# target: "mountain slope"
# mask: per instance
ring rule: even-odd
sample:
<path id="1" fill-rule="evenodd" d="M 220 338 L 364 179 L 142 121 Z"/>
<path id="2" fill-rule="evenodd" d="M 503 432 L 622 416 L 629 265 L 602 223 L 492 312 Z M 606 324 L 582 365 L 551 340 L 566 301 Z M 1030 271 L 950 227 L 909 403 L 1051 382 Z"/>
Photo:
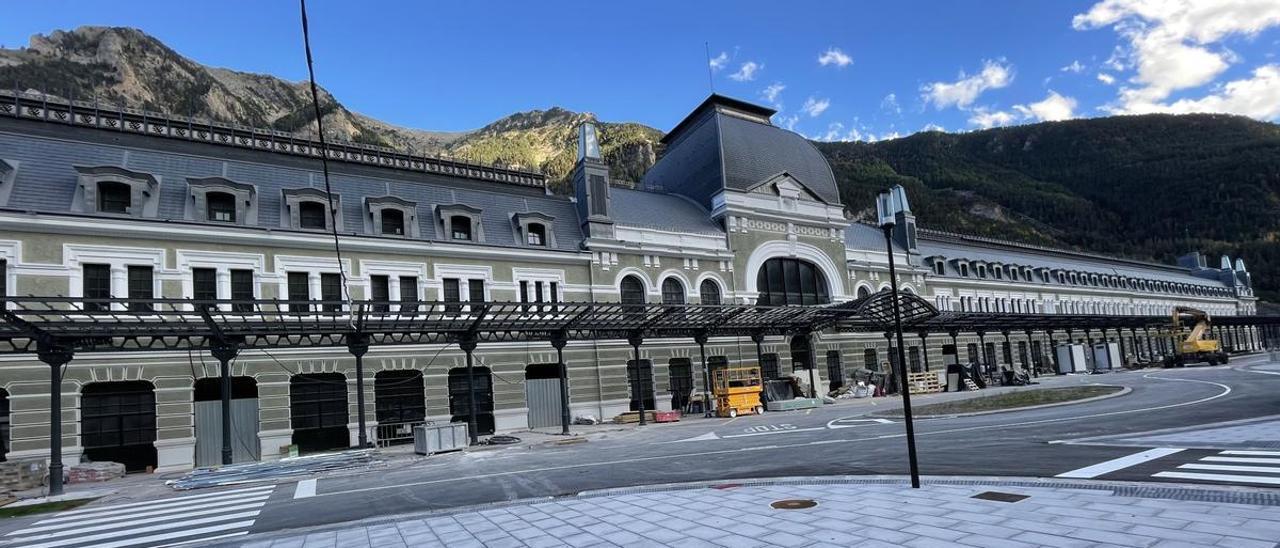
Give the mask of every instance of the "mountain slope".
<path id="1" fill-rule="evenodd" d="M 1143 115 L 1044 123 L 959 134 L 930 132 L 878 143 L 820 143 L 839 179 L 845 204 L 871 204 L 875 192 L 888 185 L 902 182 L 911 192 L 913 207 L 923 226 L 1165 261 L 1192 248 L 1244 257 L 1258 284 L 1275 298 L 1280 262 L 1280 126 L 1229 115 Z"/>

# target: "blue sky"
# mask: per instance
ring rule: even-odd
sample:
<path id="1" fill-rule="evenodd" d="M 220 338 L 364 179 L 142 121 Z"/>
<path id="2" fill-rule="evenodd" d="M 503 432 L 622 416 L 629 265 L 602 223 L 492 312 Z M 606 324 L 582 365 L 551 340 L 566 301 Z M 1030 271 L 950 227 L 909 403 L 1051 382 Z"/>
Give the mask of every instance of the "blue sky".
<path id="1" fill-rule="evenodd" d="M 937 127 L 954 131 L 1055 119 L 1147 112 L 1233 112 L 1275 122 L 1280 116 L 1280 0 L 1234 0 L 1159 2 L 1153 0 L 897 2 L 414 2 L 356 3 L 315 0 L 309 5 L 318 79 L 349 108 L 398 125 L 435 130 L 468 130 L 517 111 L 556 106 L 595 113 L 607 121 L 635 121 L 668 130 L 709 92 L 708 68 L 717 92 L 778 107 L 774 122 L 818 139 L 877 139 Z M 7 4 L 0 26 L 0 44 L 10 48 L 26 44 L 29 35 L 90 24 L 138 27 L 198 62 L 297 80 L 306 76 L 295 1 L 217 2 L 218 9 L 168 1 L 67 2 L 50 1 Z M 709 68 L 705 43 L 716 66 Z"/>

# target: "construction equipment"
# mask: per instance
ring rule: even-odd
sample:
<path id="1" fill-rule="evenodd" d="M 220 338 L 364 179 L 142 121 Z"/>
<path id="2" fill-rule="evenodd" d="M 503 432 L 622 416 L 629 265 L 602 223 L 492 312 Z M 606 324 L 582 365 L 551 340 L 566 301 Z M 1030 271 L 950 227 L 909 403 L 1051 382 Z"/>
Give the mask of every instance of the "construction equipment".
<path id="1" fill-rule="evenodd" d="M 718 368 L 714 370 L 713 387 L 713 392 L 716 398 L 716 411 L 718 416 L 735 418 L 741 413 L 750 413 L 761 414 L 765 411 L 760 399 L 763 386 L 760 367 L 741 367 L 739 368 Z"/>
<path id="2" fill-rule="evenodd" d="M 1185 337 L 1177 345 L 1174 354 L 1165 358 L 1162 365 L 1166 368 L 1182 367 L 1189 363 L 1206 362 L 1210 365 L 1227 364 L 1228 356 L 1223 350 L 1219 341 L 1209 337 L 1211 322 L 1210 317 L 1205 311 L 1183 306 L 1174 306 L 1172 314 L 1173 331 Z M 1193 325 L 1189 330 L 1183 327 L 1185 323 Z"/>

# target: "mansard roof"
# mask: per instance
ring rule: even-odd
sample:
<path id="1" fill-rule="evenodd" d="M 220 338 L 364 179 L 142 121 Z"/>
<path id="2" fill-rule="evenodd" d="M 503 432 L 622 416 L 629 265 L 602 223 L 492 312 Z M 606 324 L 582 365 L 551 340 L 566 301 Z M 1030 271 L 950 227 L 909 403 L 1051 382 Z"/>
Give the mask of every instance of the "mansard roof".
<path id="1" fill-rule="evenodd" d="M 645 175 L 641 184 L 644 188 L 682 194 L 710 208 L 711 197 L 726 189 L 747 192 L 781 173 L 787 173 L 823 202 L 833 205 L 840 205 L 839 190 L 825 157 L 804 137 L 771 124 L 769 118 L 774 110 L 714 94 L 674 128 L 664 139 L 667 149 L 663 157 Z"/>
<path id="2" fill-rule="evenodd" d="M 322 191 L 324 184 L 319 158 L 250 147 L 236 147 L 138 132 L 112 131 L 99 128 L 0 115 L 0 158 L 17 162 L 16 179 L 5 209 L 69 215 L 80 173 L 76 166 L 117 166 L 160 182 L 157 221 L 185 223 L 185 205 L 190 196 L 188 181 L 217 177 L 249 185 L 255 189 L 258 211 L 257 228 L 287 231 L 282 203 L 284 190 L 312 189 Z M 363 162 L 331 161 L 330 182 L 335 195 L 342 195 L 342 233 L 364 234 L 365 198 L 392 196 L 417 204 L 419 229 L 423 240 L 450 241 L 437 229 L 433 206 L 444 204 L 465 204 L 482 211 L 481 221 L 486 228 L 486 246 L 522 247 L 510 227 L 510 213 L 537 212 L 553 217 L 554 249 L 577 251 L 581 237 L 575 209 L 569 198 L 549 195 L 540 186 L 500 183 L 480 178 L 379 165 Z"/>
<path id="3" fill-rule="evenodd" d="M 724 234 L 723 228 L 711 218 L 710 212 L 688 198 L 674 194 L 651 192 L 614 187 L 611 190 L 615 205 L 611 214 L 613 220 L 620 225 L 697 234 Z"/>

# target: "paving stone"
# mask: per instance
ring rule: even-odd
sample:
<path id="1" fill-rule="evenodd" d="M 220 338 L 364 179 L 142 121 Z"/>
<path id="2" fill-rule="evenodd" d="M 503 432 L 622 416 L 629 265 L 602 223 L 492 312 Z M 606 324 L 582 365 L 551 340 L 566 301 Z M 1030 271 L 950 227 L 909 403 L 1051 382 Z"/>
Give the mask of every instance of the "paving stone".
<path id="1" fill-rule="evenodd" d="M 1152 545 L 1159 540 L 1153 537 L 1135 535 L 1113 531 L 1099 530 L 1080 529 L 1070 534 L 1071 537 L 1100 542 L 1128 546 L 1147 547 Z"/>
<path id="2" fill-rule="evenodd" d="M 957 542 L 965 545 L 983 548 L 1036 548 L 1034 544 L 1007 539 L 978 534 L 974 534 L 959 538 Z"/>
<path id="3" fill-rule="evenodd" d="M 902 532 L 939 539 L 953 541 L 961 537 L 968 535 L 969 533 L 947 529 L 930 525 L 916 524 L 902 530 Z"/>
<path id="4" fill-rule="evenodd" d="M 765 536 L 760 539 L 767 544 L 789 548 L 807 545 L 814 542 L 805 537 L 785 532 L 780 531 Z"/>
<path id="5" fill-rule="evenodd" d="M 1051 534 L 1031 531 L 1026 531 L 1013 536 L 1011 540 L 1019 541 L 1029 543 L 1033 545 L 1045 546 L 1057 548 L 1084 548 L 1094 545 L 1089 541 Z"/>

